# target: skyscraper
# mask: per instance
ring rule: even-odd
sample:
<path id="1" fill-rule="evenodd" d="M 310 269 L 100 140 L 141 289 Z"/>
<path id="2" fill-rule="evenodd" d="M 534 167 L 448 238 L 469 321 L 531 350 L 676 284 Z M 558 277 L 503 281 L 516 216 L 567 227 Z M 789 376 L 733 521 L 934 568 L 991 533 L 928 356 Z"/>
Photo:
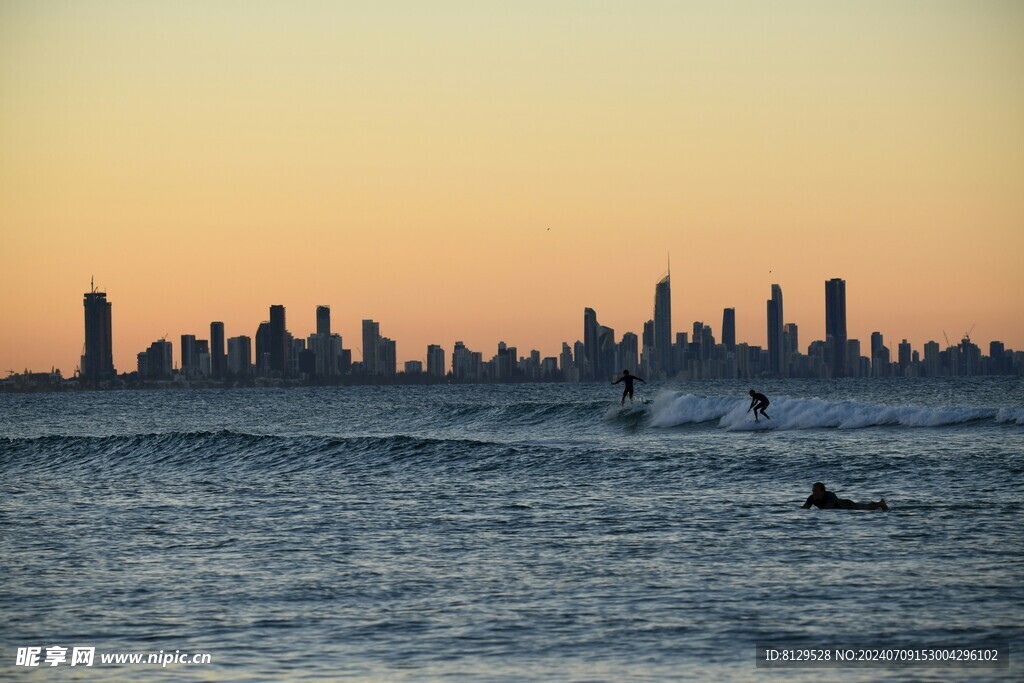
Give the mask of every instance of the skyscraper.
<path id="1" fill-rule="evenodd" d="M 328 376 L 333 376 L 337 374 L 338 363 L 331 339 L 331 331 L 330 310 L 329 306 L 321 305 L 316 308 L 316 335 L 310 337 L 311 349 L 315 355 L 315 374 L 321 377 Z"/>
<path id="2" fill-rule="evenodd" d="M 598 359 L 599 353 L 598 331 L 599 325 L 597 321 L 596 312 L 590 308 L 585 308 L 584 315 L 584 347 L 586 359 L 586 363 L 580 367 L 581 374 L 581 378 L 585 380 L 593 379 L 597 374 Z"/>
<path id="3" fill-rule="evenodd" d="M 672 375 L 672 333 L 670 272 L 656 284 L 654 307 L 654 338 L 653 342 L 654 370 L 659 373 Z"/>
<path id="4" fill-rule="evenodd" d="M 225 350 L 224 322 L 212 322 L 210 330 L 211 360 L 211 376 L 215 379 L 222 379 L 226 376 L 227 368 Z"/>
<path id="5" fill-rule="evenodd" d="M 245 335 L 228 339 L 227 368 L 231 375 L 237 378 L 245 377 L 249 375 L 251 371 L 251 339 Z"/>
<path id="6" fill-rule="evenodd" d="M 381 368 L 378 360 L 379 356 L 378 351 L 380 343 L 379 323 L 369 319 L 362 320 L 363 358 L 363 373 L 369 375 L 381 374 Z"/>
<path id="7" fill-rule="evenodd" d="M 845 280 L 834 278 L 825 282 L 826 337 L 830 350 L 829 362 L 832 369 L 832 377 L 840 377 L 847 374 L 845 365 L 847 333 L 846 312 Z"/>
<path id="8" fill-rule="evenodd" d="M 445 358 L 444 349 L 439 345 L 433 344 L 427 346 L 427 374 L 433 377 L 442 378 L 445 376 Z"/>
<path id="9" fill-rule="evenodd" d="M 787 365 L 784 352 L 783 323 L 784 318 L 782 289 L 779 284 L 772 284 L 772 297 L 767 303 L 767 312 L 769 369 L 771 373 L 783 376 L 787 375 Z"/>
<path id="10" fill-rule="evenodd" d="M 594 368 L 595 374 L 595 378 L 601 380 L 609 378 L 615 370 L 616 356 L 617 351 L 616 344 L 614 339 L 615 335 L 614 329 L 600 324 L 598 331 L 598 350 L 596 367 Z"/>
<path id="11" fill-rule="evenodd" d="M 331 333 L 330 306 L 322 305 L 316 308 L 316 322 L 317 334 L 326 339 L 330 337 Z"/>
<path id="12" fill-rule="evenodd" d="M 619 345 L 620 363 L 621 367 L 636 375 L 639 370 L 639 340 L 636 333 L 628 332 L 623 335 Z"/>
<path id="13" fill-rule="evenodd" d="M 735 308 L 725 308 L 723 312 L 722 343 L 727 351 L 734 351 L 735 347 Z"/>
<path id="14" fill-rule="evenodd" d="M 107 301 L 105 292 L 96 291 L 94 285 L 89 292 L 84 294 L 85 330 L 84 352 L 80 360 L 80 373 L 85 380 L 93 382 L 114 379 L 115 373 L 112 357 L 112 321 L 111 304 Z"/>
<path id="15" fill-rule="evenodd" d="M 181 337 L 180 360 L 180 371 L 187 377 L 197 374 L 198 368 L 196 356 L 197 350 L 196 335 L 184 334 Z"/>
<path id="16" fill-rule="evenodd" d="M 271 343 L 270 324 L 268 321 L 262 321 L 258 327 L 255 337 L 255 364 L 257 371 L 261 376 L 265 376 L 270 371 L 270 347 Z"/>
<path id="17" fill-rule="evenodd" d="M 269 333 L 270 349 L 270 370 L 284 376 L 288 374 L 288 343 L 286 332 L 285 307 L 281 305 L 271 305 L 270 310 L 270 329 Z"/>

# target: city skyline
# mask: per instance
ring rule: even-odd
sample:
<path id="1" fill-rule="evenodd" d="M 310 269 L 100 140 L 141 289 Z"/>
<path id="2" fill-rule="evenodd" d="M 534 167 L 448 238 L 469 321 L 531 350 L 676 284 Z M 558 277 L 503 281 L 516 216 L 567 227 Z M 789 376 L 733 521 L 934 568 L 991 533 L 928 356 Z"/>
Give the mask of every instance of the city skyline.
<path id="1" fill-rule="evenodd" d="M 480 349 L 504 338 L 554 354 L 575 332 L 580 309 L 593 306 L 606 327 L 639 333 L 648 316 L 651 275 L 673 254 L 671 319 L 720 322 L 722 308 L 735 307 L 737 337 L 765 345 L 765 290 L 778 283 L 785 293 L 785 322 L 798 321 L 804 338 L 824 338 L 820 283 L 837 275 L 850 282 L 848 336 L 865 342 L 874 329 L 916 345 L 975 328 L 974 337 L 1024 348 L 1024 194 L 1022 59 L 1024 4 L 932 2 L 926 11 L 904 3 L 657 3 L 643 7 L 537 3 L 500 8 L 454 2 L 385 4 L 315 3 L 297 10 L 267 2 L 235 11 L 212 5 L 199 13 L 171 2 L 37 3 L 12 0 L 0 6 L 0 41 L 6 48 L 0 74 L 0 251 L 0 368 L 74 367 L 80 357 L 80 304 L 67 296 L 95 273 L 98 285 L 117 296 L 115 366 L 130 366 L 132 352 L 171 330 L 203 336 L 211 318 L 236 331 L 263 319 L 268 301 L 285 304 L 297 329 L 312 329 L 315 305 L 331 303 L 336 327 L 354 336 L 364 318 L 380 320 L 399 343 L 400 359 L 419 358 L 428 343 L 463 341 Z"/>
<path id="2" fill-rule="evenodd" d="M 825 338 L 812 340 L 803 354 L 798 323 L 785 322 L 782 287 L 772 283 L 765 316 L 767 344 L 763 347 L 736 339 L 735 308 L 724 308 L 718 338 L 713 325 L 694 320 L 691 334 L 673 329 L 669 313 L 671 297 L 670 274 L 656 282 L 652 318 L 644 323 L 641 337 L 631 331 L 620 332 L 599 323 L 597 311 L 585 307 L 580 339 L 561 342 L 560 354 L 545 357 L 534 347 L 526 357 L 502 340 L 497 343 L 498 352 L 489 362 L 483 352 L 473 351 L 460 339 L 453 344 L 450 368 L 446 368 L 444 345 L 428 344 L 424 360 L 412 359 L 399 363 L 395 340 L 382 335 L 379 320 L 363 319 L 359 360 L 344 345 L 342 335 L 333 331 L 330 305 L 317 305 L 315 329 L 306 337 L 288 330 L 285 305 L 270 304 L 268 318 L 258 324 L 254 337 L 242 334 L 226 338 L 223 321 L 210 321 L 208 340 L 182 333 L 176 363 L 172 343 L 165 334 L 137 354 L 135 370 L 122 370 L 122 374 L 137 374 L 139 380 L 165 380 L 177 375 L 190 380 L 231 380 L 260 377 L 268 379 L 321 380 L 351 376 L 395 378 L 400 372 L 442 379 L 449 373 L 456 379 L 482 381 L 522 379 L 603 380 L 626 370 L 645 373 L 650 379 L 755 378 L 760 376 L 791 377 L 852 377 L 931 376 L 1018 373 L 1024 366 L 1024 351 L 1016 351 L 998 339 L 990 343 L 988 357 L 967 330 L 957 344 L 944 335 L 946 347 L 931 339 L 918 350 L 905 337 L 898 343 L 878 331 L 871 332 L 869 354 L 864 357 L 860 340 L 847 337 L 846 281 L 835 277 L 824 282 Z M 90 281 L 90 290 L 84 293 L 84 345 L 77 374 L 90 385 L 114 379 L 117 373 L 112 366 L 112 301 Z M 46 372 L 22 374 L 45 377 Z"/>

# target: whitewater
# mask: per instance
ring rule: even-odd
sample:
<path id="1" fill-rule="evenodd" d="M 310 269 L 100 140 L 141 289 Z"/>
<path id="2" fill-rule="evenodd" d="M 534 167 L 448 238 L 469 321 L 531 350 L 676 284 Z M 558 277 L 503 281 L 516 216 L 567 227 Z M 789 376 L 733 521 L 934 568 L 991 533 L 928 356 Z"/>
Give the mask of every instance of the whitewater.
<path id="1" fill-rule="evenodd" d="M 655 383 L 639 386 L 636 403 L 620 406 L 621 388 L 607 383 L 0 394 L 0 680 L 32 680 L 40 674 L 13 665 L 17 647 L 85 644 L 107 652 L 174 651 L 211 653 L 214 663 L 202 669 L 96 666 L 88 680 L 141 681 L 413 680 L 418 681 L 822 680 L 822 670 L 755 670 L 756 642 L 882 641 L 915 644 L 999 641 L 1024 652 L 1024 387 L 1018 377 L 955 380 L 763 381 L 753 387 L 770 397 L 769 420 L 753 421 L 745 384 L 734 382 Z M 827 670 L 827 680 L 1020 680 L 1020 664 L 968 675 L 939 669 Z M 847 499 L 888 501 L 892 512 L 802 510 L 815 480 Z"/>

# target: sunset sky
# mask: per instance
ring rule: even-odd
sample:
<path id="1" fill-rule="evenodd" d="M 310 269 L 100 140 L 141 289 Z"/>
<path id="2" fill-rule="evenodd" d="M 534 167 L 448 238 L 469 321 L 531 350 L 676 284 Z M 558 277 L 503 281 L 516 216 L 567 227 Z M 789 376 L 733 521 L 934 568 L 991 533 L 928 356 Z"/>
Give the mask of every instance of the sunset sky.
<path id="1" fill-rule="evenodd" d="M 225 321 L 227 336 L 252 335 L 272 304 L 286 304 L 289 331 L 302 338 L 314 330 L 314 307 L 327 303 L 347 348 L 359 349 L 361 319 L 373 317 L 397 344 L 399 361 L 422 358 L 429 342 L 450 349 L 457 338 L 490 357 L 499 340 L 547 356 L 582 337 L 583 308 L 594 307 L 602 324 L 639 334 L 653 312 L 654 288 L 671 254 L 674 328 L 683 332 L 702 319 L 720 336 L 723 307 L 736 307 L 738 340 L 765 344 L 765 305 L 773 282 L 784 288 L 786 321 L 799 324 L 801 346 L 824 336 L 824 280 L 846 278 L 849 333 L 866 347 L 872 330 L 882 331 L 889 345 L 971 335 L 985 349 L 992 338 L 1024 350 L 1024 3 L 1018 2 L 406 2 L 2 1 L 0 14 L 0 368 L 73 371 L 83 344 L 83 297 L 92 275 L 113 303 L 115 367 L 133 371 L 137 352 L 166 333 L 176 346 L 183 332 L 208 339 L 210 320 Z"/>

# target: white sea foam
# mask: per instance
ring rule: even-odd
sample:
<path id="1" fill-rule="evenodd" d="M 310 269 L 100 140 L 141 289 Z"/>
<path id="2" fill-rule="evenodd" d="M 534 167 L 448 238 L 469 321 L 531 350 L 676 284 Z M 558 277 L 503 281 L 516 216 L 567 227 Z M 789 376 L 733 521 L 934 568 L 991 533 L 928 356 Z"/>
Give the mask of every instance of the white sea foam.
<path id="1" fill-rule="evenodd" d="M 704 397 L 678 392 L 665 392 L 658 396 L 653 406 L 651 425 L 657 427 L 670 427 L 718 420 L 718 426 L 730 431 L 740 431 L 764 429 L 785 430 L 824 428 L 850 429 L 888 425 L 915 427 L 932 427 L 957 424 L 983 419 L 1024 424 L 1024 410 L 1007 408 L 997 410 L 992 408 L 946 406 L 934 407 L 891 406 L 850 401 L 828 401 L 816 398 L 794 398 L 783 396 L 773 398 L 768 410 L 771 419 L 755 422 L 752 413 L 747 412 L 750 401 L 745 398 L 714 396 Z"/>
<path id="2" fill-rule="evenodd" d="M 1019 425 L 1024 425 L 1024 408 L 1000 408 L 996 413 L 995 418 L 996 422 L 1005 423 L 1011 423 Z"/>

